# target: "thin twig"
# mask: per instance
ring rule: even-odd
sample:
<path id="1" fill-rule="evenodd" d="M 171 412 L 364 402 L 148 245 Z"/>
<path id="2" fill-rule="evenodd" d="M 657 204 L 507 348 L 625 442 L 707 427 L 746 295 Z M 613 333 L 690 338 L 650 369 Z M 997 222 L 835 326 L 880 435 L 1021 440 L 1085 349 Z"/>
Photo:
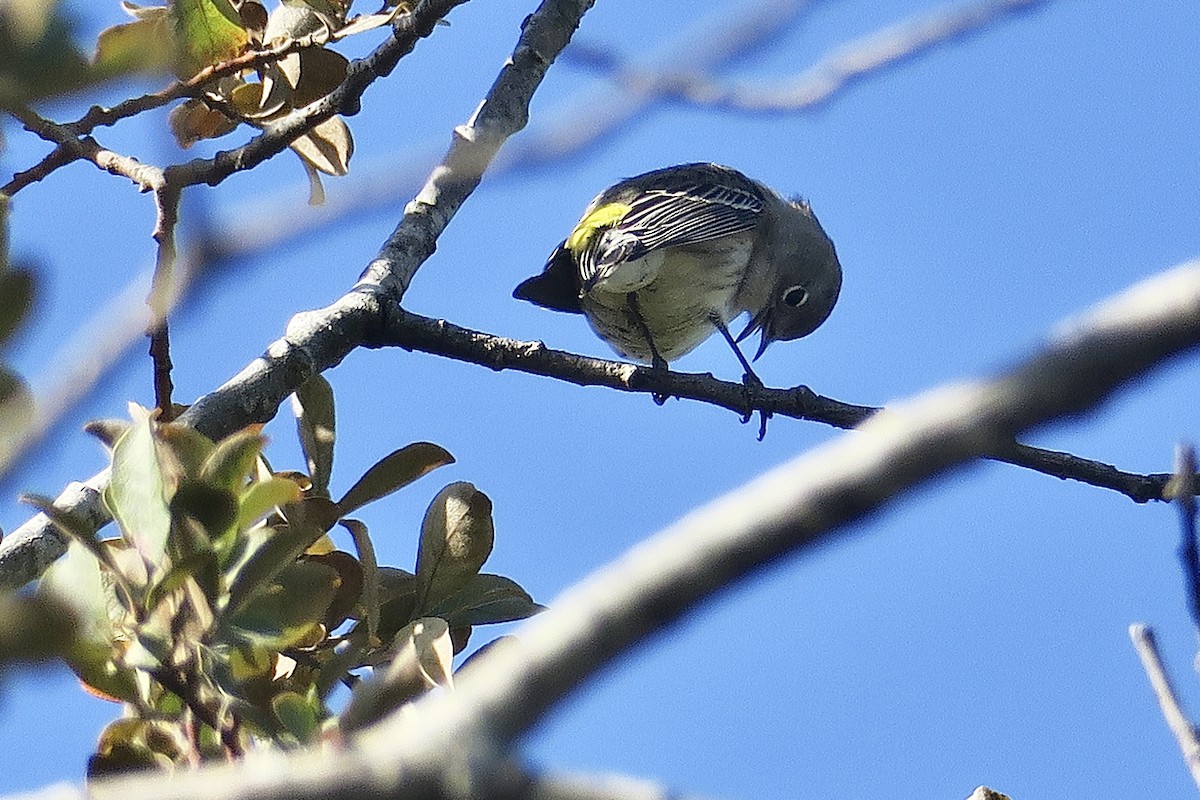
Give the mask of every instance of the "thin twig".
<path id="1" fill-rule="evenodd" d="M 1161 712 L 1177 742 L 1187 767 L 1196 785 L 1200 789 L 1200 742 L 1196 730 L 1185 714 L 1157 648 L 1156 638 L 1152 629 L 1144 624 L 1130 625 L 1129 633 L 1160 707 Z"/>
<path id="2" fill-rule="evenodd" d="M 155 193 L 157 217 L 153 237 L 158 245 L 154 276 L 148 301 L 151 313 L 151 323 L 147 332 L 150 339 L 150 352 L 153 368 L 153 382 L 156 406 L 160 411 L 160 420 L 169 421 L 175 417 L 172 402 L 173 385 L 171 375 L 172 365 L 170 351 L 168 316 L 170 309 L 174 307 L 188 282 L 186 275 L 180 275 L 175 236 L 181 192 L 174 184 L 168 184 Z"/>

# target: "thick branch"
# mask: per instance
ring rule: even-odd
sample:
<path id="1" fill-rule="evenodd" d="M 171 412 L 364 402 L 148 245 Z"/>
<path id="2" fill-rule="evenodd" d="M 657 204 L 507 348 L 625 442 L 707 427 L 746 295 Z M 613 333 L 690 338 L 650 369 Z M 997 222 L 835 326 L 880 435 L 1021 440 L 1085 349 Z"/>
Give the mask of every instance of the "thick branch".
<path id="1" fill-rule="evenodd" d="M 715 594 L 778 559 L 821 543 L 924 481 L 979 456 L 1030 427 L 1089 409 L 1124 384 L 1172 356 L 1200 345 L 1200 263 L 1193 263 L 1144 283 L 1090 314 L 1075 330 L 1017 368 L 994 379 L 940 389 L 876 415 L 856 432 L 804 455 L 692 513 L 569 591 L 505 646 L 490 649 L 459 674 L 455 691 L 426 696 L 362 735 L 343 751 L 286 755 L 210 767 L 171 778 L 169 795 L 180 800 L 322 799 L 339 796 L 383 797 L 497 797 L 504 791 L 504 755 L 517 739 L 591 675 Z M 143 777 L 92 785 L 93 795 L 131 800 L 163 796 L 163 781 Z"/>

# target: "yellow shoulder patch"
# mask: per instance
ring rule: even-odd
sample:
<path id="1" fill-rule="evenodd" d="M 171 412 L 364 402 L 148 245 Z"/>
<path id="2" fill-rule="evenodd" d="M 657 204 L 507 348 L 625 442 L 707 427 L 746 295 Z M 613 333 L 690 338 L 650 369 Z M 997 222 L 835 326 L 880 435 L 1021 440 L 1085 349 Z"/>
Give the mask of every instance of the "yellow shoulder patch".
<path id="1" fill-rule="evenodd" d="M 598 231 L 611 227 L 627 214 L 633 208 L 629 204 L 613 202 L 603 205 L 595 209 L 585 216 L 576 226 L 566 241 L 566 248 L 576 255 L 583 251 Z"/>

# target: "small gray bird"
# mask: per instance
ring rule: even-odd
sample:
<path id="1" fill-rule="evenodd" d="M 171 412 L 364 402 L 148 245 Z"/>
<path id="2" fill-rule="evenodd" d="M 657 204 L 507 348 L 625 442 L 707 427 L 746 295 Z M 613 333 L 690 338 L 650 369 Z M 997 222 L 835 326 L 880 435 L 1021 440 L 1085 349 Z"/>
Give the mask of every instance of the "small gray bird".
<path id="1" fill-rule="evenodd" d="M 773 341 L 797 339 L 813 332 L 830 314 L 838 298 L 843 275 L 833 245 L 805 200 L 787 201 L 770 188 L 730 168 L 714 164 L 692 163 L 661 169 L 621 181 L 594 198 L 567 239 L 555 248 L 542 273 L 519 284 L 513 296 L 555 310 L 583 314 L 599 337 L 625 358 L 660 366 L 693 350 L 716 330 L 724 334 L 746 371 L 746 381 L 758 381 L 736 343 L 761 330 L 756 360 Z M 748 326 L 734 339 L 727 324 L 745 312 L 750 316 Z"/>

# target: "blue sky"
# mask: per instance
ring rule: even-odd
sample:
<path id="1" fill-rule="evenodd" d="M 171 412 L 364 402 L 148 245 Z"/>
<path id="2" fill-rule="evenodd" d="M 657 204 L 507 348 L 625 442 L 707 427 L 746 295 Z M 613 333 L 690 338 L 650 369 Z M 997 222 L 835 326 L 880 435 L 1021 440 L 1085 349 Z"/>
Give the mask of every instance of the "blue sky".
<path id="1" fill-rule="evenodd" d="M 705 159 L 730 164 L 786 193 L 806 195 L 838 248 L 846 281 L 832 318 L 809 339 L 774 345 L 755 368 L 769 386 L 805 385 L 848 403 L 882 404 L 941 382 L 988 374 L 1027 354 L 1060 320 L 1133 282 L 1200 254 L 1195 43 L 1200 7 L 1184 0 L 1154 3 L 1059 0 L 857 84 L 814 113 L 753 115 L 659 104 L 572 157 L 486 181 L 456 217 L 405 298 L 410 310 L 588 355 L 611 355 L 581 320 L 511 300 L 512 286 L 535 272 L 593 195 L 615 179 L 673 163 Z M 1129 623 L 1152 623 L 1186 702 L 1200 712 L 1173 510 L 1001 464 L 982 464 L 947 475 L 817 551 L 775 567 L 705 607 L 599 677 L 530 735 L 525 753 L 538 764 L 567 769 L 626 772 L 715 797 L 965 796 L 981 782 L 1016 797 L 1183 796 L 1191 784 L 1127 639 Z M 411 567 L 420 514 L 444 482 L 470 479 L 494 500 L 498 543 L 488 568 L 516 579 L 543 601 L 695 506 L 839 432 L 815 424 L 776 418 L 762 443 L 729 412 L 505 373 L 398 350 L 358 351 L 327 375 L 337 392 L 340 429 L 333 484 L 343 490 L 382 454 L 413 440 L 437 441 L 459 462 L 364 512 L 383 563 Z M 387 205 L 245 258 L 195 296 L 173 322 L 176 397 L 187 401 L 225 381 L 282 332 L 290 313 L 327 304 L 354 283 L 414 191 L 407 186 Z M 51 356 L 80 322 L 152 263 L 152 204 L 120 180 L 78 163 L 17 195 L 13 216 L 13 250 L 37 259 L 46 294 L 12 361 L 39 386 Z M 466 3 L 387 80 L 372 87 L 352 125 L 358 146 L 350 177 L 325 182 L 332 201 L 356 195 L 368 178 L 424 170 L 478 103 L 511 49 L 530 1 Z M 84 695 L 64 669 L 7 673 L 0 692 L 0 792 L 78 779 L 99 730 L 119 709 Z M 1175 442 L 1195 438 L 1196 358 L 1175 361 L 1092 415 L 1037 432 L 1029 441 L 1142 472 L 1169 471 Z M 12 498 L 20 489 L 52 494 L 103 466 L 101 449 L 76 430 L 88 418 L 122 415 L 128 399 L 151 404 L 150 371 L 140 346 L 3 487 L 0 528 L 11 531 L 28 515 Z M 771 82 L 801 71 L 829 49 L 935 4 L 828 0 L 721 78 Z M 307 218 L 302 171 L 288 156 L 187 197 L 189 213 L 253 231 Z M 636 58 L 708 14 L 737 15 L 739 4 L 613 0 L 588 13 L 576 38 Z M 608 84 L 582 67 L 557 64 L 535 99 L 527 139 Z M 107 146 L 161 163 L 181 158 L 162 132 L 163 114 L 99 133 Z M 672 366 L 736 380 L 741 371 L 716 338 Z M 45 150 L 6 121 L 5 171 L 31 165 Z M 287 409 L 268 429 L 274 464 L 300 464 Z M 121 19 L 117 2 L 73 4 L 91 32 Z M 44 109 L 53 118 L 72 119 L 81 109 L 65 104 Z M 113 87 L 109 100 L 147 86 Z"/>

